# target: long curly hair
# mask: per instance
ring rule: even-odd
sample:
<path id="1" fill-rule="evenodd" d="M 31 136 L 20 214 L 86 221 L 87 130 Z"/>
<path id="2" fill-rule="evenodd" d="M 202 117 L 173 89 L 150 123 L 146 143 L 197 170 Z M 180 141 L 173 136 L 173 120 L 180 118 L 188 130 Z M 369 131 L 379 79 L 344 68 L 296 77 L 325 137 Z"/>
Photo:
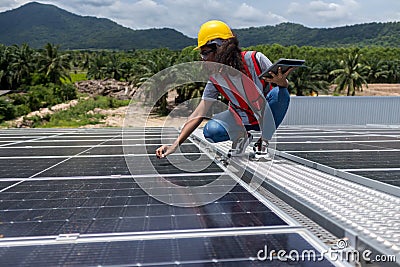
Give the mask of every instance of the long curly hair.
<path id="1" fill-rule="evenodd" d="M 241 48 L 239 46 L 239 42 L 236 35 L 233 36 L 235 37 L 227 39 L 223 41 L 222 45 L 217 47 L 216 52 L 215 58 L 216 62 L 230 66 L 244 73 L 245 73 L 244 64 L 243 64 L 241 52 L 242 52 Z"/>

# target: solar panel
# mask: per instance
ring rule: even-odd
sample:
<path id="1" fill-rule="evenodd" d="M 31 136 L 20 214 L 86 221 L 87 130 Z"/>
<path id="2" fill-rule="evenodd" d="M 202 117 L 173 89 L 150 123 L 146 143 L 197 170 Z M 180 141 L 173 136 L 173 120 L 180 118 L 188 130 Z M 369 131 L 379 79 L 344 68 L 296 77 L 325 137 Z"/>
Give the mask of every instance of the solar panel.
<path id="1" fill-rule="evenodd" d="M 5 158 L 7 159 L 0 159 L 0 178 L 28 178 L 60 162 L 60 159 L 49 158 L 45 159 L 41 159 L 37 158 L 33 159 L 26 158 L 20 159 L 11 159 Z"/>
<path id="2" fill-rule="evenodd" d="M 384 183 L 395 186 L 400 187 L 400 170 L 395 171 L 387 170 L 371 170 L 367 171 L 348 171 L 348 172 L 368 178 Z"/>
<path id="3" fill-rule="evenodd" d="M 204 156 L 197 146 L 187 141 L 178 153 L 161 160 L 155 158 L 153 150 L 169 135 L 176 135 L 176 130 L 170 129 L 149 128 L 129 130 L 128 143 L 122 142 L 121 131 L 116 129 L 54 130 L 0 131 L 0 140 L 11 137 L 0 149 L 0 258 L 4 265 L 34 265 L 43 266 L 66 265 L 131 265 L 244 266 L 249 265 L 262 266 L 266 263 L 257 258 L 257 253 L 267 246 L 271 250 L 314 250 L 319 257 L 323 246 L 312 235 L 266 201 L 261 200 L 236 181 L 215 162 Z M 227 189 L 226 194 L 204 205 L 185 207 L 167 204 L 149 195 L 146 190 L 160 187 L 160 193 L 177 202 L 189 199 L 206 199 Z M 210 190 L 202 196 L 171 191 L 168 185 L 189 188 L 206 187 Z M 293 262 L 300 262 L 306 266 L 333 266 L 326 258 L 322 257 L 318 263 L 309 259 L 296 258 Z M 268 262 L 279 266 L 286 265 L 274 255 Z M 19 135 L 32 135 L 20 142 Z M 153 183 L 162 178 L 168 183 Z M 146 142 L 142 146 L 144 130 Z M 134 169 L 128 168 L 127 164 L 133 165 Z M 199 169 L 203 164 L 208 167 Z M 150 163 L 154 170 L 149 170 Z M 217 179 L 221 184 L 214 184 Z"/>
<path id="4" fill-rule="evenodd" d="M 170 266 L 174 265 L 193 266 L 266 266 L 265 262 L 257 259 L 258 252 L 267 246 L 267 251 L 290 251 L 294 244 L 300 252 L 314 249 L 301 235 L 292 233 L 284 234 L 266 234 L 235 236 L 180 238 L 107 242 L 76 244 L 63 244 L 47 246 L 32 246 L 0 249 L 0 256 L 4 265 L 24 265 L 53 266 L 65 264 L 91 266 L 117 265 L 142 266 Z M 293 261 L 283 262 L 278 260 L 274 255 L 267 266 L 290 266 L 302 261 L 301 266 L 333 266 L 317 252 L 314 257 L 321 260 L 309 261 L 294 257 Z"/>
<path id="5" fill-rule="evenodd" d="M 370 126 L 360 127 L 355 126 L 341 127 L 311 127 L 294 127 L 285 127 L 279 131 L 277 149 L 286 153 L 326 166 L 360 176 L 359 181 L 363 183 L 362 177 L 391 186 L 399 186 L 400 182 L 400 173 L 399 169 L 400 163 L 400 142 L 398 142 L 400 137 L 400 128 L 386 128 Z"/>

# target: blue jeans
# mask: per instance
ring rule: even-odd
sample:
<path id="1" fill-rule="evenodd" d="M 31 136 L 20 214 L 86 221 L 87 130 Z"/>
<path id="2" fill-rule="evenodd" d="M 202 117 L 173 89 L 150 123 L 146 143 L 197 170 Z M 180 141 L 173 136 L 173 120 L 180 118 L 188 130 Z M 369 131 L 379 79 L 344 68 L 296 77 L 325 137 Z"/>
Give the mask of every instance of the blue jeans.
<path id="1" fill-rule="evenodd" d="M 283 120 L 286 114 L 290 101 L 290 95 L 287 88 L 274 87 L 267 95 L 266 98 L 272 113 L 275 123 L 275 129 L 271 129 L 271 131 L 267 134 L 270 140 L 271 139 L 275 131 L 279 126 Z M 221 142 L 230 140 L 228 133 L 221 123 L 216 120 L 211 119 L 205 126 L 203 130 L 204 137 L 211 142 Z M 245 125 L 246 131 L 252 130 L 259 131 L 260 129 L 258 125 Z"/>

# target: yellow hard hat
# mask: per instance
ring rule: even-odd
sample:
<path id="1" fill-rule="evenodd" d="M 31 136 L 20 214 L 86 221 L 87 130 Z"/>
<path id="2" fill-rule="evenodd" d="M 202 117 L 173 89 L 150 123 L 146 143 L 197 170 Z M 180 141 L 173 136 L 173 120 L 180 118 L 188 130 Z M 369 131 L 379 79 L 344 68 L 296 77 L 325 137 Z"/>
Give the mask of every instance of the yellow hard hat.
<path id="1" fill-rule="evenodd" d="M 203 24 L 200 28 L 198 35 L 198 44 L 195 50 L 200 48 L 201 46 L 205 45 L 210 41 L 218 38 L 223 39 L 228 39 L 234 37 L 234 36 L 231 30 L 228 25 L 221 21 L 215 20 L 210 20 Z"/>

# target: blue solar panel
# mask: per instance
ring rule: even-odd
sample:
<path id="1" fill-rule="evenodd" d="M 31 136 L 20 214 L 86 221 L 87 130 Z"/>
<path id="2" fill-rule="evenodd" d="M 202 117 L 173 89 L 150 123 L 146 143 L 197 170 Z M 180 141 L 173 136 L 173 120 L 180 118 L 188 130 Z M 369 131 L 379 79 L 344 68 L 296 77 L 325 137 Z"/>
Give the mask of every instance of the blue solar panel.
<path id="1" fill-rule="evenodd" d="M 277 149 L 304 159 L 337 169 L 347 171 L 350 173 L 359 175 L 372 180 L 399 187 L 400 183 L 399 169 L 400 163 L 400 142 L 398 142 L 400 135 L 400 128 L 394 129 L 385 129 L 369 126 L 360 128 L 352 127 L 337 128 L 327 127 L 316 127 L 311 131 L 306 127 L 287 127 L 278 134 L 278 140 Z"/>
<path id="2" fill-rule="evenodd" d="M 120 131 L 108 129 L 77 131 L 69 130 L 64 132 L 50 131 L 48 137 L 40 130 L 40 142 L 28 141 L 38 137 L 33 129 L 28 132 L 32 137 L 17 143 L 7 139 L 10 145 L 0 146 L 0 236 L 0 256 L 2 264 L 9 266 L 25 265 L 29 266 L 84 265 L 168 265 L 201 266 L 264 266 L 265 262 L 257 259 L 257 252 L 266 245 L 273 249 L 314 249 L 319 256 L 318 249 L 304 238 L 304 232 L 300 233 L 291 220 L 277 212 L 238 184 L 221 197 L 204 205 L 189 207 L 180 207 L 161 202 L 146 193 L 131 175 L 153 178 L 154 171 L 149 171 L 149 164 L 171 184 L 187 187 L 210 186 L 217 179 L 231 183 L 233 178 L 226 174 L 219 165 L 211 161 L 207 168 L 200 171 L 190 164 L 184 171 L 167 159 L 155 159 L 154 150 L 161 141 L 161 129 L 153 128 L 146 131 L 146 136 L 156 137 L 145 146 L 129 146 L 129 156 L 125 157 Z M 199 158 L 200 150 L 188 141 L 182 148 L 183 160 L 203 164 L 205 160 Z M 80 233 L 79 242 L 53 243 L 54 237 Z M 325 259 L 317 263 L 297 258 L 295 262 L 308 266 L 333 266 Z M 290 264 L 272 258 L 268 264 L 280 266 Z M 128 233 L 130 237 L 124 241 L 111 238 Z M 132 130 L 128 137 L 140 137 L 141 132 Z M 103 241 L 90 242 L 90 236 L 101 237 Z M 42 245 L 32 244 L 35 240 L 44 240 Z M 245 234 L 237 232 L 239 228 L 249 231 Z M 127 162 L 134 165 L 134 170 L 127 168 Z M 25 244 L 18 241 L 27 237 Z M 176 134 L 171 128 L 167 133 Z M 163 232 L 163 236 L 156 235 Z M 176 237 L 169 234 L 176 233 Z"/>

